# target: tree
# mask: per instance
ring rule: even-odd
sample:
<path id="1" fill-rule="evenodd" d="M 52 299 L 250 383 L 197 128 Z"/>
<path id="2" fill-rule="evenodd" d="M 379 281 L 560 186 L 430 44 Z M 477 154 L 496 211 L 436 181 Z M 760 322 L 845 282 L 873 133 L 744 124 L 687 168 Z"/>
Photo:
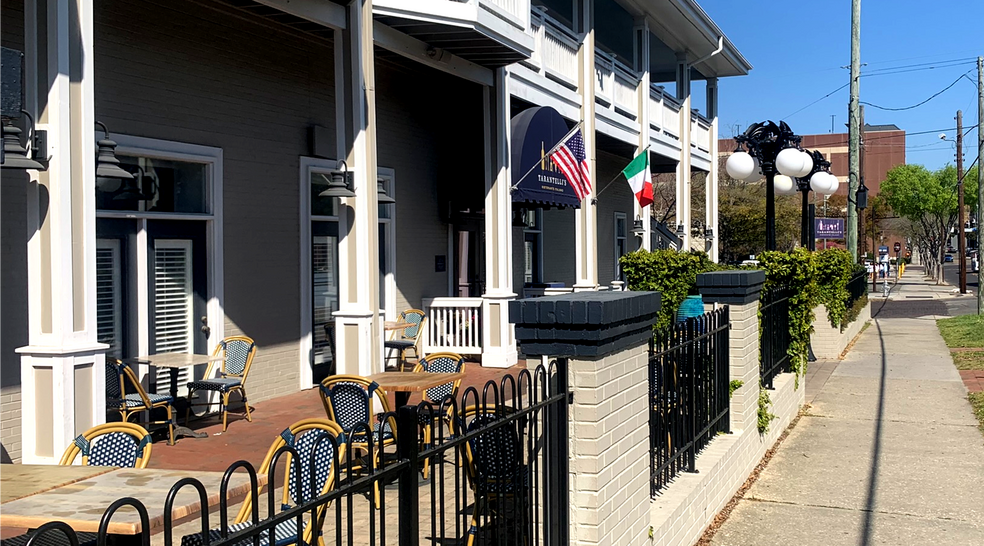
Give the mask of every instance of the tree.
<path id="1" fill-rule="evenodd" d="M 765 249 L 765 183 L 748 183 L 725 176 L 720 179 L 719 211 L 720 231 L 720 261 L 725 262 L 736 262 L 757 254 Z M 794 196 L 776 196 L 776 234 L 777 250 L 790 251 L 797 246 L 800 239 L 801 198 L 798 194 Z"/>
<path id="2" fill-rule="evenodd" d="M 909 229 L 933 277 L 938 280 L 942 280 L 942 267 L 944 252 L 952 230 L 956 227 L 957 215 L 957 181 L 956 170 L 951 164 L 936 171 L 931 171 L 920 165 L 900 165 L 889 171 L 881 185 L 881 192 L 889 206 L 900 216 L 910 221 Z M 971 169 L 975 174 L 967 173 L 964 178 L 965 203 L 973 210 L 976 205 L 976 169 Z"/>

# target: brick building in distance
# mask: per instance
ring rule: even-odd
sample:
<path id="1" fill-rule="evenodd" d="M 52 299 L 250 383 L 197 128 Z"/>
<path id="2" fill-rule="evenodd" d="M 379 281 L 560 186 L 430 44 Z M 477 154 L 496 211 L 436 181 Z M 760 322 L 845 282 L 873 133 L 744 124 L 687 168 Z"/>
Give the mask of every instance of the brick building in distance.
<path id="1" fill-rule="evenodd" d="M 892 124 L 875 125 L 865 124 L 864 180 L 870 196 L 878 195 L 881 182 L 885 179 L 887 172 L 896 166 L 906 163 L 905 149 L 906 135 L 905 131 Z M 802 135 L 801 145 L 805 150 L 820 150 L 831 163 L 831 171 L 840 182 L 836 195 L 847 195 L 849 135 L 845 133 L 836 133 Z M 735 139 L 719 139 L 719 156 L 726 157 L 735 150 Z"/>

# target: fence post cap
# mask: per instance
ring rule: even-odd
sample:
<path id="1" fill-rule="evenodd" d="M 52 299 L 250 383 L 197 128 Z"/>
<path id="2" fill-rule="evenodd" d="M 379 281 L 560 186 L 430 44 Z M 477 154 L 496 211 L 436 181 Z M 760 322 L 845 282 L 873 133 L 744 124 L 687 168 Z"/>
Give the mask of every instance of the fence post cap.
<path id="1" fill-rule="evenodd" d="M 750 303 L 759 299 L 759 295 L 765 282 L 765 270 L 733 270 L 731 271 L 718 271 L 698 274 L 696 279 L 698 289 L 706 303 L 745 304 Z"/>
<path id="2" fill-rule="evenodd" d="M 516 339 L 521 344 L 523 353 L 529 356 L 538 355 L 577 357 L 602 357 L 632 345 L 647 342 L 661 306 L 661 296 L 659 292 L 606 291 L 602 292 L 581 292 L 511 301 L 509 305 L 509 321 L 516 325 Z"/>

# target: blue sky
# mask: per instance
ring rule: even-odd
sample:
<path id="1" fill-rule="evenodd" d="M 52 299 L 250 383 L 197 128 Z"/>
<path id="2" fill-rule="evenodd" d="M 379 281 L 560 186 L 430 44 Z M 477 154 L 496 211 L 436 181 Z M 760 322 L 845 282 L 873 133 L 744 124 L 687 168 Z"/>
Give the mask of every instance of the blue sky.
<path id="1" fill-rule="evenodd" d="M 965 169 L 976 159 L 977 130 L 966 130 L 977 123 L 976 57 L 984 54 L 984 0 L 861 0 L 861 49 L 862 75 L 860 82 L 860 101 L 891 108 L 913 106 L 945 88 L 966 72 L 968 76 L 923 106 L 903 111 L 885 111 L 866 105 L 865 121 L 870 124 L 894 124 L 907 131 L 906 160 L 933 169 L 955 162 L 955 146 L 938 138 L 941 131 L 954 139 L 956 110 L 963 110 Z M 764 119 L 785 120 L 797 134 L 830 133 L 833 114 L 834 132 L 846 132 L 849 92 L 846 86 L 825 99 L 817 101 L 849 81 L 849 70 L 841 67 L 849 65 L 851 0 L 823 0 L 805 3 L 787 0 L 756 0 L 748 3 L 731 0 L 697 0 L 754 67 L 748 76 L 721 79 L 719 95 L 720 136 L 731 137 L 735 129 Z M 694 86 L 695 106 L 703 109 L 703 87 Z"/>

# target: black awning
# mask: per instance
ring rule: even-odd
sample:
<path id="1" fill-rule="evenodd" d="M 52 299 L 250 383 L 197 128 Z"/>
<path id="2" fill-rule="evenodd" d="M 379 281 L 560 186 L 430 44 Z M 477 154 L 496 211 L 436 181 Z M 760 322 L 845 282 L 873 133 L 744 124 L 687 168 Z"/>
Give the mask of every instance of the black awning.
<path id="1" fill-rule="evenodd" d="M 513 188 L 512 199 L 515 204 L 523 202 L 541 205 L 580 208 L 580 201 L 564 175 L 545 154 L 565 136 L 570 129 L 562 116 L 551 107 L 536 107 L 525 110 L 512 118 L 511 125 L 511 163 Z"/>

